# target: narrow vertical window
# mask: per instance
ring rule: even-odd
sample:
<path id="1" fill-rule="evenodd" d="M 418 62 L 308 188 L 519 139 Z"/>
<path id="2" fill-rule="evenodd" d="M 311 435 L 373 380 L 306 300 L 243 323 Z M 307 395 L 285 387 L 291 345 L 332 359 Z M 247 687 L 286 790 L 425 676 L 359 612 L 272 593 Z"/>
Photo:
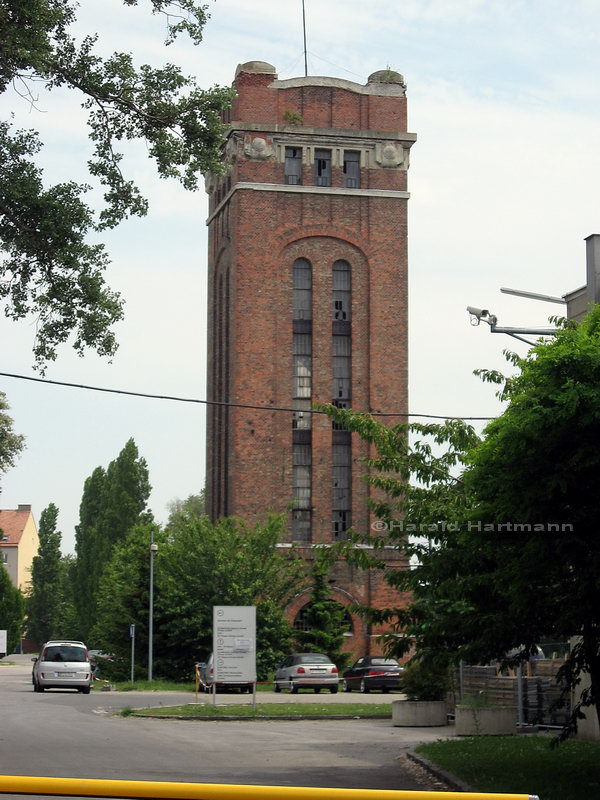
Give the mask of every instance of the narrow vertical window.
<path id="1" fill-rule="evenodd" d="M 344 177 L 344 185 L 348 188 L 360 188 L 360 153 L 356 151 L 344 151 L 344 163 L 343 167 Z"/>
<path id="2" fill-rule="evenodd" d="M 292 429 L 311 429 L 311 416 L 310 412 L 311 404 L 312 358 L 312 335 L 296 333 L 293 336 L 293 395 L 292 399 L 294 411 L 292 419 Z"/>
<path id="3" fill-rule="evenodd" d="M 315 152 L 315 182 L 317 186 L 331 186 L 331 151 L 318 149 Z"/>
<path id="4" fill-rule="evenodd" d="M 293 495 L 292 532 L 294 541 L 307 543 L 311 541 L 311 493 L 312 449 L 310 444 L 293 444 L 293 453 L 292 481 Z"/>
<path id="5" fill-rule="evenodd" d="M 333 444 L 332 523 L 333 540 L 342 540 L 346 538 L 348 530 L 351 526 L 351 445 L 349 441 L 345 444 Z"/>
<path id="6" fill-rule="evenodd" d="M 292 376 L 292 452 L 293 456 L 292 473 L 292 540 L 301 543 L 310 543 L 312 539 L 311 520 L 312 452 L 311 427 L 312 369 L 312 269 L 310 262 L 300 257 L 293 263 L 293 290 L 292 305 L 293 327 Z"/>
<path id="7" fill-rule="evenodd" d="M 285 157 L 284 170 L 285 184 L 292 185 L 300 185 L 302 182 L 302 149 L 293 147 L 285 147 Z"/>
<path id="8" fill-rule="evenodd" d="M 306 259 L 300 258 L 295 261 L 293 267 L 293 320 L 310 320 L 312 317 L 312 271 L 310 263 Z"/>
<path id="9" fill-rule="evenodd" d="M 339 408 L 349 408 L 351 403 L 352 353 L 351 321 L 351 274 L 349 262 L 342 260 L 336 260 L 333 265 L 332 344 L 332 403 Z M 333 422 L 332 427 L 332 536 L 334 541 L 347 539 L 347 530 L 351 527 L 352 496 L 351 491 L 352 470 L 351 447 L 351 435 L 342 424 Z"/>
<path id="10" fill-rule="evenodd" d="M 342 408 L 348 407 L 346 403 L 350 400 L 351 392 L 351 337 L 348 335 L 334 335 L 332 343 L 333 345 L 333 359 L 332 370 L 333 374 L 332 391 L 332 401 Z"/>
<path id="11" fill-rule="evenodd" d="M 350 267 L 347 261 L 343 260 L 337 260 L 333 266 L 333 321 L 348 321 L 351 317 L 351 282 Z"/>

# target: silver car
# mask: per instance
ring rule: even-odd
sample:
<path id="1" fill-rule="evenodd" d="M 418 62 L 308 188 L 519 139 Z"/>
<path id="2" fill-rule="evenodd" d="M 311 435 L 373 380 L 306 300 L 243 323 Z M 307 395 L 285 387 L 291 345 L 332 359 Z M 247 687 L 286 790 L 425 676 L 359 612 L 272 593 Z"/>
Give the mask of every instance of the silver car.
<path id="1" fill-rule="evenodd" d="M 275 673 L 275 681 L 274 686 L 275 692 L 280 692 L 284 689 L 289 689 L 291 693 L 296 693 L 302 688 L 312 689 L 316 694 L 322 689 L 328 689 L 332 693 L 337 693 L 339 678 L 338 669 L 326 655 L 314 653 L 300 653 L 289 655 Z"/>
<path id="2" fill-rule="evenodd" d="M 92 670 L 87 649 L 84 643 L 79 641 L 56 641 L 47 641 L 42 647 L 39 658 L 32 658 L 34 664 L 32 674 L 33 687 L 35 692 L 42 692 L 46 689 L 53 688 L 70 688 L 86 694 L 90 693 L 92 677 Z"/>

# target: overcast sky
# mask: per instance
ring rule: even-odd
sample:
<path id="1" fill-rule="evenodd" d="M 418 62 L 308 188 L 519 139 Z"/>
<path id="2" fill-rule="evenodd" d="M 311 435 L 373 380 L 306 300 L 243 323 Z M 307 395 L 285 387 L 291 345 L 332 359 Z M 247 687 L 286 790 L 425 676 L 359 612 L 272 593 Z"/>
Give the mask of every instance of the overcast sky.
<path id="1" fill-rule="evenodd" d="M 549 315 L 563 312 L 559 306 L 501 295 L 501 285 L 560 296 L 585 282 L 585 236 L 600 232 L 600 3 L 596 0 L 402 0 L 380 0 L 375 5 L 356 0 L 306 0 L 309 74 L 341 77 L 364 84 L 371 73 L 389 66 L 403 74 L 408 86 L 409 130 L 418 134 L 409 170 L 410 409 L 413 413 L 455 416 L 494 416 L 502 410 L 492 387 L 472 375 L 477 367 L 504 369 L 503 348 L 526 352 L 526 345 L 469 325 L 466 305 L 490 308 L 502 325 L 546 326 Z M 126 300 L 126 320 L 117 327 L 120 349 L 111 365 L 91 353 L 80 359 L 65 347 L 45 376 L 53 380 L 200 399 L 205 398 L 206 328 L 206 195 L 186 193 L 173 182 L 158 181 L 142 146 L 129 148 L 126 168 L 150 199 L 150 214 L 143 220 L 129 220 L 105 238 L 112 260 L 107 280 Z M 17 431 L 26 435 L 27 447 L 16 467 L 2 478 L 1 508 L 30 502 L 36 519 L 51 501 L 59 507 L 64 552 L 72 551 L 83 482 L 96 466 L 109 464 L 131 436 L 148 462 L 153 489 L 150 504 L 158 521 L 166 520 L 168 501 L 197 492 L 205 482 L 205 411 L 203 406 L 102 394 L 0 377 L 0 390 L 6 392 Z M 205 87 L 231 84 L 237 63 L 261 59 L 274 65 L 282 79 L 303 75 L 301 0 L 215 0 L 203 42 L 197 49 L 183 40 L 163 51 L 164 23 L 146 14 L 146 0 L 137 8 L 123 8 L 119 0 L 80 0 L 80 32 L 99 32 L 103 52 L 131 50 L 138 62 L 177 62 Z M 18 125 L 40 129 L 46 145 L 40 157 L 48 182 L 86 179 L 84 169 L 90 150 L 76 93 L 41 94 L 35 111 L 14 93 L 1 98 L 2 114 L 13 110 Z M 0 371 L 32 376 L 34 322 L 11 323 L 0 318 Z"/>

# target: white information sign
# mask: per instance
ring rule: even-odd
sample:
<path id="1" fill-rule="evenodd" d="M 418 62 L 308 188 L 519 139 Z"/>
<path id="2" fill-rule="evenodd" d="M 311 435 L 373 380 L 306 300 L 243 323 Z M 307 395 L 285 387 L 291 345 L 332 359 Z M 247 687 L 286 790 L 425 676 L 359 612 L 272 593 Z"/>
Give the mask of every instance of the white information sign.
<path id="1" fill-rule="evenodd" d="M 7 654 L 7 630 L 0 630 L 0 654 L 5 655 Z"/>
<path id="2" fill-rule="evenodd" d="M 214 678 L 215 682 L 227 683 L 256 682 L 256 606 L 213 606 L 213 634 Z"/>

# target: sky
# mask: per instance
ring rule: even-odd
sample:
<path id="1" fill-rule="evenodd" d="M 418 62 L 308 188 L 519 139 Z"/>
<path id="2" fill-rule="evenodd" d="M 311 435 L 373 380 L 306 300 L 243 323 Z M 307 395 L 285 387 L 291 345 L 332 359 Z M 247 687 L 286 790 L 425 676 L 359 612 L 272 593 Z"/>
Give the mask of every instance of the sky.
<path id="1" fill-rule="evenodd" d="M 503 412 L 493 388 L 472 374 L 477 367 L 511 371 L 502 353 L 506 348 L 525 355 L 528 346 L 470 323 L 466 305 L 491 309 L 502 326 L 548 327 L 550 315 L 563 313 L 561 306 L 501 294 L 501 286 L 560 296 L 585 283 L 585 236 L 600 232 L 600 0 L 406 0 L 380 0 L 374 7 L 359 0 L 305 0 L 309 75 L 333 76 L 365 84 L 370 73 L 389 67 L 403 74 L 408 87 L 409 131 L 417 133 L 409 173 L 409 339 L 411 413 L 490 418 Z M 128 220 L 104 237 L 112 261 L 106 281 L 126 299 L 125 320 L 115 328 L 121 346 L 111 363 L 90 352 L 82 359 L 66 346 L 45 373 L 50 380 L 196 399 L 206 398 L 206 355 L 207 199 L 202 187 L 195 194 L 156 177 L 143 145 L 127 147 L 125 169 L 151 201 L 147 218 Z M 0 507 L 7 509 L 30 502 L 36 521 L 50 501 L 58 505 L 64 552 L 72 552 L 84 481 L 98 465 L 107 466 L 132 436 L 148 464 L 152 488 L 150 506 L 158 522 L 166 522 L 169 501 L 200 491 L 205 481 L 205 409 L 203 405 L 143 399 L 43 384 L 0 376 L 17 432 L 26 436 L 26 448 L 15 467 L 1 478 Z M 118 0 L 80 0 L 78 33 L 98 32 L 100 52 L 131 51 L 137 63 L 177 63 L 204 87 L 231 85 L 237 64 L 259 59 L 274 64 L 281 80 L 304 75 L 301 0 L 217 0 L 209 3 L 210 18 L 200 47 L 182 39 L 165 49 L 164 20 L 149 13 L 146 0 L 127 8 Z M 79 97 L 71 91 L 46 94 L 41 89 L 34 109 L 15 92 L 0 97 L 0 114 L 13 113 L 16 125 L 39 130 L 46 146 L 38 159 L 48 183 L 86 179 L 85 164 L 91 153 Z M 34 320 L 11 322 L 0 316 L 0 372 L 39 377 L 33 367 Z"/>

